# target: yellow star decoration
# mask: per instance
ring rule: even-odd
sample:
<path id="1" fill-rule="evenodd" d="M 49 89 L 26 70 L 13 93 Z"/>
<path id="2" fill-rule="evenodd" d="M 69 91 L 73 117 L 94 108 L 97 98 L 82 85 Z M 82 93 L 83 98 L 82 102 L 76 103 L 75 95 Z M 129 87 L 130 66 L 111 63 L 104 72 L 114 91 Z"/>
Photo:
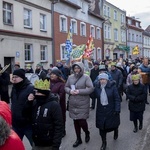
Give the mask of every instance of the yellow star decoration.
<path id="1" fill-rule="evenodd" d="M 47 80 L 47 79 L 43 81 L 41 78 L 40 80 L 36 80 L 34 86 L 34 88 L 42 90 L 50 90 L 50 81 Z"/>

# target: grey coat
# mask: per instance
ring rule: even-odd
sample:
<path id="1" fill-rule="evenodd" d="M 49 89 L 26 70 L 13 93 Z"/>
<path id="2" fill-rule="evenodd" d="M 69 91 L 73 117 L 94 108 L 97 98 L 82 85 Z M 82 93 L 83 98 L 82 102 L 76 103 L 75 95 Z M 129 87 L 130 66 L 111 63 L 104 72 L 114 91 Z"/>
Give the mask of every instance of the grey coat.
<path id="1" fill-rule="evenodd" d="M 69 114 L 71 118 L 75 120 L 78 119 L 87 119 L 89 117 L 90 99 L 89 94 L 94 90 L 92 81 L 88 75 L 84 74 L 84 68 L 83 63 L 79 62 L 76 62 L 72 67 L 73 69 L 75 65 L 78 65 L 81 69 L 82 70 L 78 76 L 77 76 L 74 74 L 70 75 L 65 85 L 65 90 L 68 95 L 69 93 Z M 71 85 L 74 85 L 74 84 L 77 80 L 77 84 L 76 82 L 75 87 L 78 91 L 79 89 L 79 94 L 77 95 L 70 95 L 71 87 Z M 77 79 L 80 78 L 79 80 Z"/>

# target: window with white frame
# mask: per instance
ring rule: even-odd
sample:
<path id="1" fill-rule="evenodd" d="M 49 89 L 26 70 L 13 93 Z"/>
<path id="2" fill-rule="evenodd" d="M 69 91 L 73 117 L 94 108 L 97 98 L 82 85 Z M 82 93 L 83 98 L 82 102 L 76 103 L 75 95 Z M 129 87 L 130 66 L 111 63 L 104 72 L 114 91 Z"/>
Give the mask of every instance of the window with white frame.
<path id="1" fill-rule="evenodd" d="M 84 12 L 85 12 L 85 5 L 83 1 L 81 1 L 81 11 Z"/>
<path id="2" fill-rule="evenodd" d="M 86 36 L 86 24 L 83 22 L 81 22 L 80 25 L 80 35 L 82 36 Z"/>
<path id="3" fill-rule="evenodd" d="M 71 19 L 72 32 L 73 34 L 77 34 L 77 21 L 75 19 Z"/>
<path id="4" fill-rule="evenodd" d="M 118 17 L 117 12 L 118 11 L 114 10 L 114 20 L 118 20 Z"/>
<path id="5" fill-rule="evenodd" d="M 90 27 L 90 32 L 93 38 L 95 38 L 95 28 L 92 24 Z"/>
<path id="6" fill-rule="evenodd" d="M 111 39 L 111 27 L 109 25 L 105 25 L 104 28 L 104 38 L 107 39 Z"/>
<path id="7" fill-rule="evenodd" d="M 131 39 L 131 35 L 132 34 L 128 33 L 128 38 L 129 42 Z"/>
<path id="8" fill-rule="evenodd" d="M 28 9 L 24 8 L 24 27 L 31 28 L 32 26 L 32 11 Z"/>
<path id="9" fill-rule="evenodd" d="M 63 32 L 67 32 L 67 17 L 66 17 L 63 15 L 61 15 L 60 18 L 60 31 Z"/>
<path id="10" fill-rule="evenodd" d="M 12 24 L 13 22 L 12 18 L 13 12 L 12 7 L 14 6 L 12 4 L 5 2 L 3 2 L 3 23 L 8 24 Z"/>
<path id="11" fill-rule="evenodd" d="M 132 41 L 134 42 L 135 41 L 134 38 L 134 34 L 132 34 Z"/>
<path id="12" fill-rule="evenodd" d="M 132 25 L 131 24 L 131 19 L 128 19 L 128 24 Z"/>
<path id="13" fill-rule="evenodd" d="M 25 43 L 24 47 L 25 53 L 25 60 L 26 62 L 34 60 L 33 59 L 33 46 L 34 45 Z"/>
<path id="14" fill-rule="evenodd" d="M 97 27 L 96 30 L 96 37 L 97 39 L 101 39 L 101 31 L 99 27 Z"/>
<path id="15" fill-rule="evenodd" d="M 64 42 L 63 44 L 60 44 L 60 48 L 61 60 L 66 60 L 67 58 L 66 50 L 66 46 Z"/>
<path id="16" fill-rule="evenodd" d="M 103 9 L 103 13 L 106 17 L 107 15 L 106 4 L 105 6 L 104 4 Z"/>
<path id="17" fill-rule="evenodd" d="M 46 15 L 42 14 L 40 14 L 40 30 L 45 31 L 46 31 Z"/>
<path id="18" fill-rule="evenodd" d="M 96 48 L 94 47 L 91 55 L 94 60 L 96 60 Z"/>
<path id="19" fill-rule="evenodd" d="M 46 61 L 47 59 L 47 46 L 45 45 L 41 45 L 40 48 L 40 57 L 41 61 Z"/>
<path id="20" fill-rule="evenodd" d="M 117 41 L 118 41 L 118 29 L 114 29 L 114 40 Z"/>
<path id="21" fill-rule="evenodd" d="M 121 23 L 125 23 L 125 15 L 123 14 L 121 14 Z"/>
<path id="22" fill-rule="evenodd" d="M 97 59 L 101 59 L 102 58 L 101 55 L 101 50 L 98 46 L 97 51 Z"/>
<path id="23" fill-rule="evenodd" d="M 142 36 L 140 34 L 139 38 L 139 42 L 142 42 Z"/>
<path id="24" fill-rule="evenodd" d="M 110 17 L 110 7 L 107 7 L 107 16 Z"/>
<path id="25" fill-rule="evenodd" d="M 123 30 L 121 30 L 121 40 L 122 42 L 126 42 L 126 32 Z"/>
<path id="26" fill-rule="evenodd" d="M 139 22 L 136 22 L 136 27 L 140 27 Z"/>

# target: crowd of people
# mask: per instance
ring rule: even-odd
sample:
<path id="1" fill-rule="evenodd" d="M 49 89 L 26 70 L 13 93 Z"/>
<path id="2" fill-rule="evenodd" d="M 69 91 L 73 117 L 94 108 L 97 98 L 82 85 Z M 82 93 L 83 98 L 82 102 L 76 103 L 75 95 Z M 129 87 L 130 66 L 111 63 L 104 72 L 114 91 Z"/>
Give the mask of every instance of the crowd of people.
<path id="1" fill-rule="evenodd" d="M 7 70 L 0 73 L 0 92 L 1 100 L 6 102 L 3 104 L 0 103 L 0 129 L 6 136 L 0 136 L 0 149 L 8 145 L 13 146 L 12 142 L 10 142 L 11 134 L 15 134 L 16 139 L 12 139 L 21 146 L 20 150 L 24 149 L 22 142 L 24 135 L 28 139 L 33 150 L 59 150 L 62 138 L 67 134 L 66 123 L 66 112 L 68 109 L 70 118 L 73 119 L 75 133 L 76 135 L 76 139 L 73 145 L 74 148 L 82 144 L 81 129 L 85 132 L 85 141 L 87 144 L 90 140 L 90 132 L 88 128 L 88 121 L 90 109 L 96 109 L 96 126 L 99 130 L 99 133 L 102 141 L 101 150 L 105 150 L 107 146 L 107 133 L 114 131 L 114 140 L 117 140 L 119 131 L 121 106 L 121 102 L 123 101 L 122 96 L 125 95 L 128 102 L 128 107 L 130 114 L 130 121 L 132 121 L 134 126 L 133 130 L 134 134 L 143 128 L 143 116 L 145 109 L 145 105 L 149 104 L 148 99 L 148 93 L 150 96 L 150 63 L 148 58 L 129 60 L 120 59 L 116 60 L 93 61 L 93 66 L 89 71 L 89 75 L 85 73 L 84 63 L 80 62 L 75 62 L 69 67 L 58 61 L 56 65 L 50 64 L 49 68 L 44 69 L 42 63 L 37 63 L 35 71 L 30 64 L 26 64 L 24 68 L 21 67 L 19 63 L 16 63 L 14 70 L 11 76 L 7 73 Z M 6 116 L 11 120 L 4 123 L 5 117 L 3 116 L 9 109 L 9 115 Z M 12 84 L 11 94 L 9 96 L 9 90 L 8 88 L 9 84 Z M 4 104 L 7 109 L 2 109 Z M 0 71 L 4 69 L 0 66 Z M 3 130 L 5 126 L 7 130 Z"/>

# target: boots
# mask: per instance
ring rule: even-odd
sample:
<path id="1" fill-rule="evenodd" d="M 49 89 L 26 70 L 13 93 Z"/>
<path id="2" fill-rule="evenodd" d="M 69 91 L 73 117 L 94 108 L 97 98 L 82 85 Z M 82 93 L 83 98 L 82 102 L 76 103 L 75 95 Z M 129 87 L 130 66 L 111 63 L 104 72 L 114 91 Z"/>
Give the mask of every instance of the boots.
<path id="1" fill-rule="evenodd" d="M 139 130 L 141 130 L 143 127 L 143 121 L 138 121 L 140 122 L 139 126 Z"/>
<path id="2" fill-rule="evenodd" d="M 102 145 L 100 149 L 101 150 L 106 150 L 106 147 L 107 143 L 108 142 L 104 141 L 103 140 Z"/>
<path id="3" fill-rule="evenodd" d="M 77 147 L 78 146 L 81 144 L 82 144 L 82 142 L 81 137 L 78 137 L 76 141 L 73 145 L 73 147 Z"/>
<path id="4" fill-rule="evenodd" d="M 117 140 L 118 136 L 118 128 L 114 130 L 114 140 Z"/>
<path id="5" fill-rule="evenodd" d="M 90 133 L 89 130 L 86 134 L 85 132 L 85 142 L 88 143 L 90 139 Z"/>
<path id="6" fill-rule="evenodd" d="M 132 122 L 134 122 L 134 128 L 133 132 L 136 133 L 138 130 L 137 124 L 137 120 Z"/>

